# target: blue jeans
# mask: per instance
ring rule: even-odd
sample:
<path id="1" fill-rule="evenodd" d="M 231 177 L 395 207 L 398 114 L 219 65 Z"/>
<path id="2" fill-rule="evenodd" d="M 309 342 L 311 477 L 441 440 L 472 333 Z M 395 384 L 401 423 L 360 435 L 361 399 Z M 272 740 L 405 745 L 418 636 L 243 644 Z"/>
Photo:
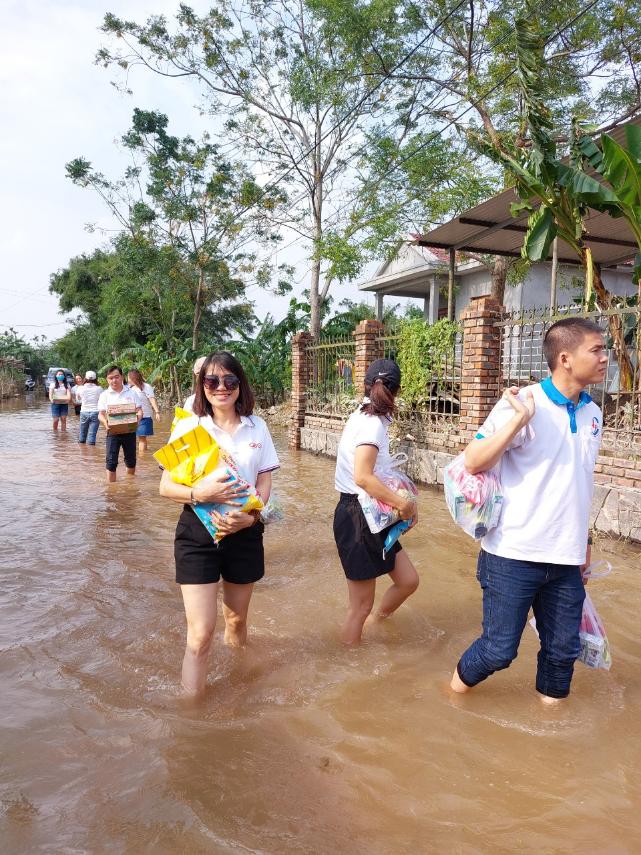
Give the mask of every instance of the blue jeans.
<path id="1" fill-rule="evenodd" d="M 481 550 L 478 560 L 477 577 L 483 591 L 483 633 L 463 654 L 457 666 L 459 677 L 467 686 L 474 686 L 498 670 L 507 668 L 516 656 L 530 607 L 533 608 L 541 645 L 538 657 L 536 688 L 541 694 L 561 699 L 568 695 L 575 661 L 580 652 L 579 629 L 585 592 L 578 566 L 562 565 L 525 561 L 500 557 Z"/>
<path id="2" fill-rule="evenodd" d="M 95 445 L 97 433 L 99 425 L 98 411 L 93 412 L 81 412 L 80 416 L 79 439 L 79 443 L 83 444 L 87 441 L 89 445 Z"/>

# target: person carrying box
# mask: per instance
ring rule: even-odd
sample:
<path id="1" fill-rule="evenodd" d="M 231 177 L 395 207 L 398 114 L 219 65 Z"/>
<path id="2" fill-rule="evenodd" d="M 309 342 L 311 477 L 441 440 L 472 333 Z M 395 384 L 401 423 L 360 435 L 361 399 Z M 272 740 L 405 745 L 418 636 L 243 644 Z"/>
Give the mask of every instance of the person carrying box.
<path id="1" fill-rule="evenodd" d="M 120 449 L 123 451 L 127 474 L 134 475 L 136 466 L 136 428 L 142 416 L 142 402 L 139 392 L 134 388 L 125 388 L 122 369 L 116 364 L 107 369 L 106 378 L 109 385 L 108 389 L 101 393 L 98 403 L 99 420 L 106 429 L 106 469 L 108 482 L 115 482 Z"/>

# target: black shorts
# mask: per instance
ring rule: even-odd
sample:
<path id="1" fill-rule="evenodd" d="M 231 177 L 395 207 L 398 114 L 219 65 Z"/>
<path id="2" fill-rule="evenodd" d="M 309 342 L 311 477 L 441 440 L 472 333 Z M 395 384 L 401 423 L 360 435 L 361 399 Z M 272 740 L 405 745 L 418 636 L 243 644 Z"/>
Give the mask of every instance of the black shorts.
<path id="1" fill-rule="evenodd" d="M 116 472 L 118 464 L 120 447 L 123 450 L 125 465 L 128 469 L 136 469 L 136 436 L 134 432 L 127 434 L 107 434 L 106 439 L 106 469 L 112 472 Z"/>
<path id="2" fill-rule="evenodd" d="M 384 541 L 391 526 L 378 533 L 372 533 L 370 530 L 356 495 L 342 493 L 334 514 L 334 536 L 342 566 L 348 579 L 356 581 L 368 580 L 391 572 L 394 568 L 396 555 L 402 548 L 398 540 L 383 558 Z"/>
<path id="3" fill-rule="evenodd" d="M 250 527 L 226 536 L 217 545 L 190 505 L 185 505 L 176 528 L 174 547 L 176 570 L 176 582 L 180 584 L 206 584 L 219 582 L 221 576 L 226 581 L 236 584 L 247 584 L 255 582 L 264 576 L 263 524 L 259 521 Z"/>

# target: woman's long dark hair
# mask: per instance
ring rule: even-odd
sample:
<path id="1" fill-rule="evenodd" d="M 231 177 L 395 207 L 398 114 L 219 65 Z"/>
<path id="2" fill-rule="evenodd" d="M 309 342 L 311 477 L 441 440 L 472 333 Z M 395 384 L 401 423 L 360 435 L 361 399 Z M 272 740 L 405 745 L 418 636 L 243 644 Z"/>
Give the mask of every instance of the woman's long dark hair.
<path id="1" fill-rule="evenodd" d="M 137 369 L 131 369 L 128 373 L 128 378 L 131 377 L 134 385 L 141 391 L 143 391 L 144 378 L 141 372 Z"/>
<path id="2" fill-rule="evenodd" d="M 232 354 L 226 351 L 219 351 L 208 356 L 200 370 L 198 377 L 193 408 L 193 413 L 198 416 L 213 415 L 212 407 L 205 394 L 203 380 L 211 371 L 216 364 L 220 366 L 230 373 L 235 375 L 240 382 L 239 389 L 239 396 L 235 404 L 236 413 L 241 416 L 251 416 L 254 408 L 254 397 L 241 364 Z"/>
<path id="3" fill-rule="evenodd" d="M 399 388 L 393 390 L 387 387 L 382 380 L 378 379 L 373 385 L 365 384 L 365 395 L 369 398 L 369 402 L 361 405 L 361 411 L 367 414 L 381 416 L 393 416 L 395 409 L 395 398 Z"/>
<path id="4" fill-rule="evenodd" d="M 65 389 L 70 388 L 70 385 L 67 379 L 67 377 L 65 373 L 63 381 L 59 381 L 56 374 L 56 376 L 54 376 L 55 384 L 55 388 L 59 388 L 61 385 L 65 387 Z"/>

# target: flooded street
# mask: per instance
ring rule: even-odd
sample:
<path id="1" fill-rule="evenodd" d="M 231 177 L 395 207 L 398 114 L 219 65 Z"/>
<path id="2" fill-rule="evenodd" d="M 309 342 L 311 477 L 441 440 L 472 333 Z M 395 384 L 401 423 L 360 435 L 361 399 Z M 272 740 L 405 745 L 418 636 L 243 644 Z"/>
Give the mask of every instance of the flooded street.
<path id="1" fill-rule="evenodd" d="M 0 838 L 3 853 L 221 853 L 398 855 L 402 853 L 637 853 L 641 851 L 641 644 L 640 638 L 641 558 L 637 548 L 601 539 L 593 557 L 611 560 L 614 573 L 589 587 L 611 641 L 613 666 L 609 674 L 577 665 L 571 698 L 559 708 L 544 709 L 534 689 L 536 636 L 527 628 L 517 662 L 467 696 L 452 698 L 446 686 L 459 655 L 480 630 L 481 596 L 475 577 L 476 544 L 451 523 L 442 495 L 421 489 L 419 527 L 402 541 L 422 577 L 419 592 L 357 650 L 341 649 L 336 636 L 346 606 L 346 587 L 332 538 L 334 462 L 287 449 L 285 430 L 274 433 L 282 467 L 273 480 L 287 520 L 266 529 L 267 576 L 256 587 L 250 612 L 250 648 L 236 652 L 222 646 L 222 617 L 217 628 L 206 700 L 193 706 L 180 699 L 177 688 L 186 632 L 180 594 L 175 584 L 172 545 L 179 506 L 158 496 L 159 471 L 150 454 L 139 462 L 137 477 L 127 479 L 121 462 L 116 485 L 104 484 L 104 430 L 95 449 L 76 445 L 78 419 L 70 415 L 68 434 L 53 434 L 47 403 L 39 399 L 0 404 L 2 573 L 0 638 L 1 722 Z M 168 437 L 168 417 L 149 443 L 155 451 Z"/>

